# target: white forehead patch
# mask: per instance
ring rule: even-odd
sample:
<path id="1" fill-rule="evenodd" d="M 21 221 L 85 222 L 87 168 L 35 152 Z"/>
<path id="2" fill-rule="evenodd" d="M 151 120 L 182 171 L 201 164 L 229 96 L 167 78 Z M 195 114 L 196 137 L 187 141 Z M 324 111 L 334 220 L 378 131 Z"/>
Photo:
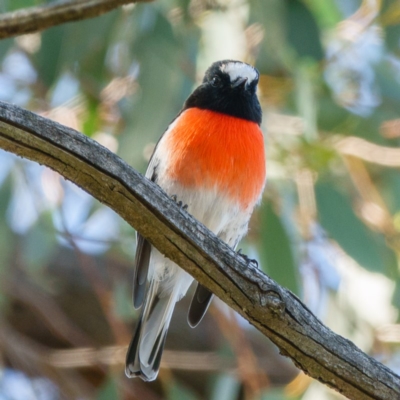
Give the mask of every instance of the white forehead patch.
<path id="1" fill-rule="evenodd" d="M 256 70 L 251 66 L 247 64 L 240 62 L 231 62 L 221 65 L 220 70 L 228 74 L 230 78 L 231 84 L 239 77 L 248 79 L 248 82 L 252 82 L 254 80 L 258 78 L 258 74 Z"/>

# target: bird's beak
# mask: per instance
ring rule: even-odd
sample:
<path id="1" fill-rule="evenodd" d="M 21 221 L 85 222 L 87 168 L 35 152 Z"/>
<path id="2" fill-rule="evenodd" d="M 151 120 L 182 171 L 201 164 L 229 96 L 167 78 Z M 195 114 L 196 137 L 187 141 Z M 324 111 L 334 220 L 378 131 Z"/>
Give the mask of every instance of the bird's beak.
<path id="1" fill-rule="evenodd" d="M 238 77 L 232 84 L 231 82 L 231 87 L 234 88 L 247 86 L 248 77 Z"/>

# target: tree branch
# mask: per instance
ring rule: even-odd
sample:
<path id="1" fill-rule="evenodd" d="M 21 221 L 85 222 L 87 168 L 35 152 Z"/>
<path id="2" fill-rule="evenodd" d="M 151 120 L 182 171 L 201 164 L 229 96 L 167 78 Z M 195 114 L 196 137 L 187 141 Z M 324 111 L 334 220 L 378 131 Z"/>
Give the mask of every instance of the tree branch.
<path id="1" fill-rule="evenodd" d="M 43 30 L 58 25 L 69 22 L 91 18 L 101 15 L 123 5 L 139 2 L 152 1 L 150 0 L 60 0 L 46 5 L 19 10 L 0 15 L 0 39 L 11 37 Z"/>
<path id="2" fill-rule="evenodd" d="M 45 165 L 58 172 L 110 207 L 135 228 L 166 256 L 176 262 L 202 284 L 211 290 L 275 343 L 283 355 L 290 357 L 298 367 L 311 376 L 342 393 L 351 399 L 382 399 L 391 400 L 400 398 L 400 378 L 389 369 L 364 353 L 349 341 L 331 331 L 320 322 L 294 294 L 283 288 L 255 267 L 247 264 L 244 258 L 236 253 L 201 224 L 174 203 L 158 186 L 146 179 L 117 156 L 87 137 L 73 130 L 15 106 L 0 102 L 0 147 L 6 150 Z"/>

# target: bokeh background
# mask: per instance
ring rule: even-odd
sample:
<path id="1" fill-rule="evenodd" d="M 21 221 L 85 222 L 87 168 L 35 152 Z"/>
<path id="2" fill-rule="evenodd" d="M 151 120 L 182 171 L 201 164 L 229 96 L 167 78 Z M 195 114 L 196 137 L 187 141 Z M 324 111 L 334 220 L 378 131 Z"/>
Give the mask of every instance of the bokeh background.
<path id="1" fill-rule="evenodd" d="M 227 58 L 244 60 L 255 65 L 261 73 L 259 95 L 264 113 L 263 125 L 268 153 L 268 182 L 262 203 L 252 218 L 249 234 L 240 247 L 250 256 L 258 259 L 260 267 L 276 280 L 296 293 L 327 325 L 394 370 L 400 372 L 398 309 L 400 302 L 399 256 L 400 252 L 400 1 L 390 0 L 159 0 L 125 7 L 95 19 L 62 25 L 45 31 L 0 42 L 0 98 L 74 128 L 100 142 L 143 173 L 155 143 L 212 62 Z M 138 314 L 131 305 L 132 262 L 135 249 L 135 232 L 121 218 L 51 170 L 0 151 L 0 400 L 110 399 L 225 400 L 327 400 L 341 397 L 298 371 L 267 339 L 217 299 L 198 329 L 192 330 L 186 325 L 187 299 L 180 302 L 174 315 L 158 380 L 152 383 L 126 379 L 123 372 L 124 354 Z M 41 4 L 40 0 L 0 0 L 1 13 Z"/>

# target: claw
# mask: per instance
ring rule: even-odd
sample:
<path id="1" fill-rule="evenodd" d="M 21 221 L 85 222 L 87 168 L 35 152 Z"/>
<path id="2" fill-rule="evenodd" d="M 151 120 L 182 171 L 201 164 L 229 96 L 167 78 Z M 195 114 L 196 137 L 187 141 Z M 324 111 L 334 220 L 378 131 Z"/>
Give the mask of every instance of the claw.
<path id="1" fill-rule="evenodd" d="M 186 210 L 188 209 L 188 205 L 187 204 L 183 204 L 183 202 L 182 201 L 178 201 L 177 199 L 177 195 L 174 195 L 170 196 L 173 201 L 177 203 L 177 204 L 181 209 Z"/>
<path id="2" fill-rule="evenodd" d="M 241 255 L 247 263 L 248 265 L 250 264 L 254 264 L 254 265 L 258 270 L 259 266 L 258 261 L 255 259 L 250 259 L 247 255 L 242 253 L 242 249 L 239 249 L 237 252 L 237 254 Z"/>
<path id="3" fill-rule="evenodd" d="M 255 268 L 259 269 L 259 265 L 257 260 L 255 259 L 250 259 L 250 261 L 253 265 L 254 263 Z"/>

